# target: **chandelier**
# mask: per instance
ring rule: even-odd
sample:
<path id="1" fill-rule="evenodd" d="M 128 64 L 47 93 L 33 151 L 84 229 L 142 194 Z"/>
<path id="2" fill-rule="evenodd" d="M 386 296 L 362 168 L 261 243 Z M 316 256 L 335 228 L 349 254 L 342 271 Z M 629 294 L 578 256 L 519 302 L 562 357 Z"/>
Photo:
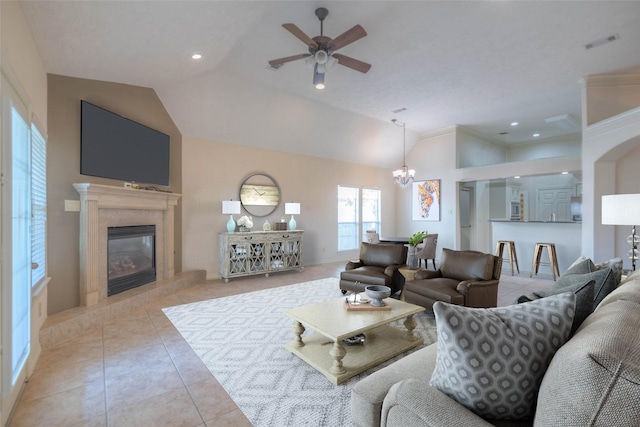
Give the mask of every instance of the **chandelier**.
<path id="1" fill-rule="evenodd" d="M 401 126 L 403 129 L 403 166 L 399 169 L 393 171 L 394 182 L 398 184 L 401 189 L 405 189 L 407 185 L 414 181 L 415 170 L 409 169 L 406 165 L 406 134 L 405 123 L 401 124 L 397 123 L 397 119 L 392 119 L 392 122 L 397 126 Z"/>

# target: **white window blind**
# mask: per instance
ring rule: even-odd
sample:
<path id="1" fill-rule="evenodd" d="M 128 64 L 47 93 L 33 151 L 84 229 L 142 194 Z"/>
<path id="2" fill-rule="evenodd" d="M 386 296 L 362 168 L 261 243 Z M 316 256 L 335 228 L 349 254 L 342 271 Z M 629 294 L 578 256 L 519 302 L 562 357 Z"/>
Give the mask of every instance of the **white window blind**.
<path id="1" fill-rule="evenodd" d="M 358 231 L 359 219 L 359 189 L 354 187 L 338 186 L 338 201 L 337 205 L 338 215 L 338 251 L 353 250 L 359 248 L 359 235 Z"/>
<path id="2" fill-rule="evenodd" d="M 31 129 L 31 197 L 32 209 L 31 228 L 32 276 L 31 285 L 35 286 L 46 277 L 46 227 L 47 215 L 46 166 L 46 141 L 42 134 L 33 123 Z"/>
<path id="3" fill-rule="evenodd" d="M 362 230 L 363 242 L 367 230 L 376 230 L 379 234 L 381 229 L 380 224 L 381 220 L 380 215 L 380 200 L 381 192 L 377 189 L 362 188 Z"/>

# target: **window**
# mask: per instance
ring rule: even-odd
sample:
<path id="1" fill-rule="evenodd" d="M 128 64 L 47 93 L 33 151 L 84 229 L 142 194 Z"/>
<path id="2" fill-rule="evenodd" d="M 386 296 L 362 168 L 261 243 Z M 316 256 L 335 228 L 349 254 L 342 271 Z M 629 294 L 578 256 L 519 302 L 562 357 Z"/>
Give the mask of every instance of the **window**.
<path id="1" fill-rule="evenodd" d="M 32 264 L 31 279 L 31 283 L 32 287 L 38 285 L 46 276 L 46 234 L 47 208 L 46 204 L 47 200 L 46 185 L 46 141 L 34 123 L 31 126 L 31 260 Z"/>
<path id="2" fill-rule="evenodd" d="M 359 247 L 358 231 L 359 217 L 359 189 L 354 187 L 350 187 L 338 186 L 338 251 L 353 250 Z"/>
<path id="3" fill-rule="evenodd" d="M 366 230 L 374 229 L 380 232 L 380 190 L 363 188 L 361 192 L 357 187 L 338 186 L 338 251 L 354 250 L 360 248 L 360 242 L 364 240 Z"/>
<path id="4" fill-rule="evenodd" d="M 366 234 L 366 230 L 375 230 L 380 234 L 380 190 L 363 188 L 362 193 L 362 230 L 363 242 Z"/>

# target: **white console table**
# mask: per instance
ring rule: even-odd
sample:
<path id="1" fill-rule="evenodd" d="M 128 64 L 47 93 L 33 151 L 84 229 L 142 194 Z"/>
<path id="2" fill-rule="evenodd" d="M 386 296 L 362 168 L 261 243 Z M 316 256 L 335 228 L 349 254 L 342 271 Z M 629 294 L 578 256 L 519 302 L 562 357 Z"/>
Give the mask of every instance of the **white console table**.
<path id="1" fill-rule="evenodd" d="M 227 282 L 233 277 L 263 274 L 268 277 L 270 273 L 295 269 L 303 270 L 303 231 L 298 229 L 293 231 L 268 231 L 223 233 L 219 234 L 219 247 L 220 276 Z"/>

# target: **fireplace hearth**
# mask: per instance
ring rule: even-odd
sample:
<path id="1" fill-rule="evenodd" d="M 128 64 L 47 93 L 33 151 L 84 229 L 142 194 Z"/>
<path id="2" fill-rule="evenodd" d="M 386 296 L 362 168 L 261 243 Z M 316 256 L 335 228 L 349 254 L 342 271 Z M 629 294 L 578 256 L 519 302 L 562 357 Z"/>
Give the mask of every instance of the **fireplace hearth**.
<path id="1" fill-rule="evenodd" d="M 152 282 L 156 280 L 155 252 L 155 225 L 108 227 L 108 234 L 107 264 L 108 278 L 107 296 L 110 296 Z"/>

